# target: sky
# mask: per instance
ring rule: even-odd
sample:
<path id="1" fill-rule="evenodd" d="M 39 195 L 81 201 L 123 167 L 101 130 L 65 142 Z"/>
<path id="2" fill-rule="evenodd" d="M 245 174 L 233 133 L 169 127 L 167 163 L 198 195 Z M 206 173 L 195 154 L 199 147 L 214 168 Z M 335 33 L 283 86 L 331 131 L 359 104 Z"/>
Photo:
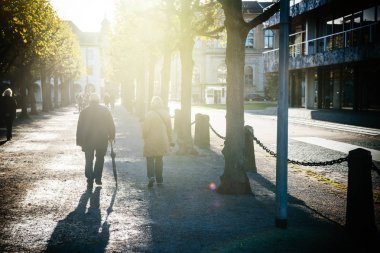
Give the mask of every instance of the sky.
<path id="1" fill-rule="evenodd" d="M 117 0 L 50 0 L 53 7 L 56 11 L 59 17 L 64 20 L 70 20 L 74 22 L 82 32 L 96 32 L 100 31 L 100 26 L 102 21 L 105 17 L 112 22 L 113 15 L 114 11 L 114 5 Z M 259 2 L 264 1 L 271 1 L 269 0 L 258 0 Z"/>
<path id="2" fill-rule="evenodd" d="M 112 20 L 114 8 L 114 4 L 115 0 L 50 0 L 53 7 L 56 11 L 59 17 L 64 20 L 70 20 L 74 22 L 78 27 L 78 28 L 84 32 L 96 32 L 100 31 L 100 26 L 102 21 L 105 17 L 110 20 Z"/>

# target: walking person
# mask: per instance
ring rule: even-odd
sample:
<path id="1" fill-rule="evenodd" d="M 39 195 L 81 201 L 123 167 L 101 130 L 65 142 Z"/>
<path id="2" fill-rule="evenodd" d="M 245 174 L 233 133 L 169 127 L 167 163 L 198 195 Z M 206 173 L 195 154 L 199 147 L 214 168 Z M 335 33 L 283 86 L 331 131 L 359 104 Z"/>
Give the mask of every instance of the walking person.
<path id="1" fill-rule="evenodd" d="M 155 181 L 156 181 L 159 186 L 163 183 L 163 156 L 169 153 L 172 140 L 172 132 L 171 121 L 170 116 L 168 110 L 164 107 L 163 102 L 161 98 L 157 96 L 152 98 L 150 106 L 150 110 L 147 114 L 143 123 L 142 132 L 143 137 L 144 141 L 144 148 L 143 153 L 146 158 L 147 164 L 147 175 L 149 182 L 147 187 L 152 187 Z"/>
<path id="2" fill-rule="evenodd" d="M 87 188 L 92 189 L 94 181 L 98 185 L 102 185 L 102 176 L 104 161 L 104 157 L 106 153 L 109 141 L 114 141 L 115 137 L 115 127 L 112 115 L 106 106 L 100 105 L 100 98 L 96 93 L 92 93 L 89 97 L 89 106 L 83 109 L 80 113 L 77 126 L 76 139 L 76 144 L 82 147 L 82 150 L 85 154 L 85 175 L 87 179 Z M 94 161 L 94 155 L 95 157 L 95 164 Z"/>
<path id="3" fill-rule="evenodd" d="M 104 105 L 108 108 L 110 108 L 110 95 L 106 92 L 104 95 L 103 101 L 104 99 Z"/>
<path id="4" fill-rule="evenodd" d="M 1 107 L 0 105 L 1 111 L 1 117 L 3 120 L 6 127 L 6 133 L 7 141 L 10 141 L 12 138 L 12 134 L 13 122 L 16 117 L 16 113 L 17 105 L 16 100 L 14 99 L 12 90 L 8 87 L 2 94 L 1 103 Z"/>

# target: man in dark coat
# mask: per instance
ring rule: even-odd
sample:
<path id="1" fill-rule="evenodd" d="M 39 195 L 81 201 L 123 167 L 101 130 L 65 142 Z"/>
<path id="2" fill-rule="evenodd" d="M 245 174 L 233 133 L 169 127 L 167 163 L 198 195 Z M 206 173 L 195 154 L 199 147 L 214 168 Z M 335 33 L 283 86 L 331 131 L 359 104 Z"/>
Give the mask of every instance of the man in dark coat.
<path id="1" fill-rule="evenodd" d="M 85 153 L 86 164 L 85 165 L 85 175 L 87 179 L 87 188 L 92 189 L 94 180 L 97 185 L 102 185 L 101 181 L 104 162 L 104 157 L 106 153 L 108 145 L 108 141 L 114 141 L 115 137 L 115 125 L 111 114 L 108 108 L 99 104 L 99 99 L 98 94 L 94 93 L 90 95 L 89 102 L 89 106 L 82 110 L 79 116 L 76 135 L 76 144 L 82 147 L 82 149 Z M 96 158 L 94 163 L 94 154 Z"/>
<path id="2" fill-rule="evenodd" d="M 0 106 L 1 110 L 1 114 L 0 116 L 3 120 L 6 127 L 7 133 L 7 141 L 10 141 L 12 138 L 12 132 L 13 122 L 16 117 L 16 112 L 17 106 L 16 101 L 12 95 L 12 91 L 9 87 L 3 92 Z"/>

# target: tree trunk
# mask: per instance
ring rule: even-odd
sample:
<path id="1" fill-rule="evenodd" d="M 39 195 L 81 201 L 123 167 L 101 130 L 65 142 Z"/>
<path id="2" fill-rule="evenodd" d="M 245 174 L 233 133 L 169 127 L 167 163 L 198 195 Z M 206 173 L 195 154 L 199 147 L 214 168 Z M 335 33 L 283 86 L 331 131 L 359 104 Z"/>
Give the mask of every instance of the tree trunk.
<path id="1" fill-rule="evenodd" d="M 76 103 L 75 94 L 74 85 L 74 81 L 73 77 L 70 77 L 69 80 L 69 86 L 68 84 L 69 92 L 69 98 L 70 104 L 74 104 Z"/>
<path id="2" fill-rule="evenodd" d="M 136 83 L 137 81 L 136 89 L 137 97 L 135 105 L 136 114 L 140 120 L 143 120 L 145 116 L 145 107 L 146 109 L 145 103 L 146 105 L 145 96 L 145 69 L 144 67 L 140 67 L 138 71 L 137 78 Z"/>
<path id="3" fill-rule="evenodd" d="M 46 94 L 48 110 L 53 110 L 52 95 L 52 84 L 50 83 L 51 79 L 51 73 L 49 73 L 49 75 L 47 77 L 47 94 Z"/>
<path id="4" fill-rule="evenodd" d="M 251 189 L 249 180 L 244 170 L 244 148 L 245 144 L 244 135 L 244 72 L 245 50 L 245 41 L 248 31 L 244 27 L 245 23 L 242 16 L 242 5 L 241 1 L 232 0 L 223 2 L 223 8 L 226 16 L 227 44 L 226 54 L 227 76 L 227 93 L 226 132 L 226 141 L 222 152 L 225 159 L 225 166 L 223 175 L 221 177 L 221 183 L 216 191 L 223 194 L 251 194 Z"/>
<path id="5" fill-rule="evenodd" d="M 128 111 L 131 113 L 133 113 L 134 109 L 135 99 L 135 93 L 134 78 L 128 73 L 127 73 L 121 85 L 121 95 L 122 105 L 126 107 L 127 111 Z"/>
<path id="6" fill-rule="evenodd" d="M 155 60 L 153 55 L 151 55 L 149 63 L 148 76 L 149 74 L 148 85 L 148 98 L 147 100 L 149 103 L 154 95 L 154 80 Z"/>
<path id="7" fill-rule="evenodd" d="M 32 82 L 32 77 L 30 71 L 28 71 L 26 77 L 27 78 L 26 82 L 28 85 L 28 95 L 30 103 L 31 109 L 30 114 L 35 115 L 39 114 L 38 113 L 37 110 L 35 94 L 35 85 L 33 81 Z"/>
<path id="8" fill-rule="evenodd" d="M 17 79 L 19 83 L 21 100 L 21 112 L 20 117 L 23 118 L 27 118 L 29 117 L 27 109 L 28 105 L 28 99 L 26 91 L 26 77 L 27 69 L 25 66 L 21 66 L 19 70 L 20 71 L 19 76 Z"/>
<path id="9" fill-rule="evenodd" d="M 47 83 L 46 81 L 47 77 L 46 72 L 46 68 L 44 64 L 41 64 L 40 75 L 41 73 L 41 80 L 42 98 L 42 110 L 45 112 L 49 111 L 48 105 L 47 92 Z"/>
<path id="10" fill-rule="evenodd" d="M 192 87 L 192 79 L 193 65 L 192 52 L 194 44 L 194 40 L 190 37 L 183 40 L 179 48 L 180 53 L 181 67 L 182 67 L 181 74 L 181 112 L 179 128 L 178 135 L 179 154 L 198 154 L 194 147 L 193 144 L 191 129 L 191 109 Z"/>
<path id="11" fill-rule="evenodd" d="M 54 108 L 58 108 L 59 106 L 59 102 L 58 104 L 59 98 L 58 99 L 59 94 L 59 81 L 58 76 L 55 75 L 54 78 Z"/>
<path id="12" fill-rule="evenodd" d="M 61 77 L 61 106 L 67 106 L 69 103 L 69 93 L 68 82 L 68 78 L 62 77 Z"/>
<path id="13" fill-rule="evenodd" d="M 168 106 L 168 102 L 169 98 L 168 99 L 169 91 L 170 72 L 171 66 L 171 53 L 168 49 L 164 54 L 163 59 L 163 64 L 161 72 L 161 97 L 163 101 L 165 106 Z"/>

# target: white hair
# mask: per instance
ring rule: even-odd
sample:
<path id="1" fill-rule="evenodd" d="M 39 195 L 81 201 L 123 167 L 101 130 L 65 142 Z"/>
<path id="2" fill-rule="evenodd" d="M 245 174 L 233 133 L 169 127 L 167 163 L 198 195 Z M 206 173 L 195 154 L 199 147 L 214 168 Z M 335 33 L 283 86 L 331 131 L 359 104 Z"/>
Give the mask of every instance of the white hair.
<path id="1" fill-rule="evenodd" d="M 9 88 L 8 88 L 5 90 L 4 91 L 2 94 L 2 96 L 7 96 L 12 97 L 12 90 Z"/>

